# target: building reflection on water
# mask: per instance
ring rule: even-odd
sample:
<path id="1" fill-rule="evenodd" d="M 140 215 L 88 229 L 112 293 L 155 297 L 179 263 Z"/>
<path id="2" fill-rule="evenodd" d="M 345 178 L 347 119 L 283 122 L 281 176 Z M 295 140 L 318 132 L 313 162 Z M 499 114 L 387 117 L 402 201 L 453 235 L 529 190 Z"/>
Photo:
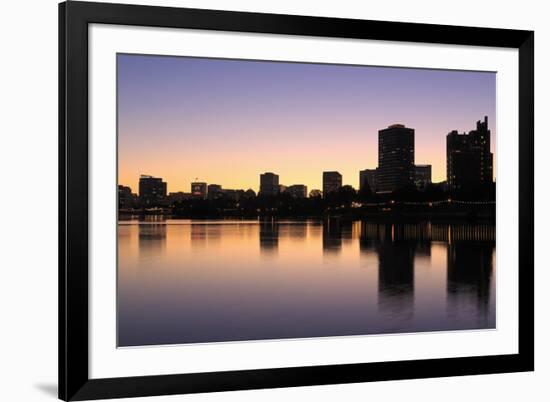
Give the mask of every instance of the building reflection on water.
<path id="1" fill-rule="evenodd" d="M 259 224 L 259 239 L 260 249 L 263 254 L 268 256 L 277 253 L 278 249 L 279 235 L 279 225 L 278 221 L 271 219 L 261 220 Z"/>
<path id="2" fill-rule="evenodd" d="M 460 306 L 472 301 L 478 305 L 480 325 L 487 325 L 489 317 L 489 308 L 491 285 L 494 264 L 493 257 L 495 246 L 495 225 L 445 224 L 385 224 L 361 222 L 360 250 L 364 253 L 374 252 L 378 255 L 379 307 L 397 315 L 402 319 L 410 318 L 413 314 L 414 302 L 414 278 L 415 258 L 431 258 L 432 242 L 445 242 L 447 249 L 447 305 L 448 313 L 457 316 L 461 310 Z"/>
<path id="3" fill-rule="evenodd" d="M 200 223 L 197 223 L 190 226 L 190 237 L 191 247 L 195 249 L 202 248 L 206 247 L 207 238 L 207 234 L 208 226 Z"/>
<path id="4" fill-rule="evenodd" d="M 342 247 L 342 228 L 340 220 L 336 219 L 326 219 L 323 223 L 322 240 L 323 252 L 326 254 L 336 254 L 340 252 Z"/>
<path id="5" fill-rule="evenodd" d="M 447 295 L 449 314 L 457 316 L 460 311 L 460 306 L 465 304 L 472 303 L 477 304 L 479 315 L 480 325 L 486 324 L 489 317 L 489 311 L 490 289 L 493 261 L 493 243 L 489 241 L 468 242 L 459 240 L 449 243 L 447 251 Z"/>
<path id="6" fill-rule="evenodd" d="M 338 220 L 282 221 L 272 219 L 253 221 L 166 221 L 161 217 L 150 217 L 144 221 L 121 222 L 119 229 L 119 268 L 130 269 L 129 263 L 165 270 L 168 279 L 144 277 L 139 287 L 134 279 L 126 285 L 123 274 L 119 281 L 125 300 L 120 303 L 123 337 L 129 344 L 155 344 L 155 335 L 147 335 L 166 316 L 165 343 L 224 340 L 223 331 L 231 331 L 226 340 L 277 338 L 455 329 L 494 328 L 496 319 L 494 285 L 495 226 L 490 224 L 393 224 Z M 180 320 L 193 319 L 217 332 L 216 336 L 206 333 L 168 337 L 172 314 Z M 171 304 L 161 316 L 144 317 L 143 324 L 126 317 L 134 317 L 153 307 L 144 305 L 139 308 L 135 304 L 148 302 L 156 309 L 163 305 L 159 298 L 170 296 Z M 156 279 L 163 290 L 151 291 L 151 281 Z M 281 268 L 274 270 L 258 270 L 260 264 Z M 243 311 L 255 318 L 240 322 Z M 136 331 L 145 331 L 142 340 L 135 338 Z M 236 321 L 245 327 L 229 329 Z M 311 328 L 301 328 L 302 322 L 308 322 Z M 194 283 L 194 288 L 186 289 L 187 283 Z M 193 315 L 186 318 L 186 307 Z M 124 328 L 128 328 L 128 338 L 124 336 Z M 185 303 L 174 301 L 186 297 Z M 280 328 L 289 324 L 288 332 Z M 220 302 L 226 306 L 217 311 Z M 254 259 L 257 252 L 263 259 Z M 138 272 L 157 272 L 151 269 Z M 148 324 L 147 330 L 139 326 Z"/>
<path id="7" fill-rule="evenodd" d="M 165 249 L 167 232 L 167 227 L 163 216 L 152 215 L 147 217 L 147 220 L 138 225 L 139 253 L 141 258 L 153 258 L 162 255 Z"/>
<path id="8" fill-rule="evenodd" d="M 326 219 L 322 223 L 302 221 L 281 223 L 276 220 L 269 219 L 259 221 L 258 237 L 261 252 L 269 254 L 277 251 L 280 235 L 298 241 L 305 239 L 308 234 L 308 226 L 322 225 L 322 245 L 323 253 L 330 255 L 341 251 L 343 243 L 351 241 L 357 236 L 361 253 L 376 253 L 378 258 L 379 284 L 378 288 L 382 299 L 386 298 L 403 300 L 397 304 L 411 304 L 414 291 L 414 270 L 415 258 L 430 258 L 432 242 L 447 242 L 447 287 L 450 303 L 459 303 L 461 298 L 474 298 L 482 305 L 486 305 L 489 294 L 493 263 L 493 253 L 495 246 L 495 225 L 401 224 L 390 224 L 366 222 L 343 222 L 337 219 Z M 162 216 L 151 216 L 138 225 L 139 243 L 139 252 L 145 256 L 161 255 L 165 246 L 168 225 Z M 191 246 L 200 247 L 219 242 L 223 235 L 223 224 L 213 224 L 194 222 L 189 225 Z M 361 229 L 355 234 L 356 223 Z"/>
<path id="9" fill-rule="evenodd" d="M 378 257 L 378 300 L 379 308 L 387 311 L 393 316 L 397 316 L 402 320 L 408 320 L 413 316 L 414 302 L 414 266 L 415 244 L 413 241 L 404 239 L 401 232 L 404 229 L 400 226 L 390 225 L 385 225 L 380 227 L 379 233 L 380 235 L 376 241 L 375 246 Z"/>

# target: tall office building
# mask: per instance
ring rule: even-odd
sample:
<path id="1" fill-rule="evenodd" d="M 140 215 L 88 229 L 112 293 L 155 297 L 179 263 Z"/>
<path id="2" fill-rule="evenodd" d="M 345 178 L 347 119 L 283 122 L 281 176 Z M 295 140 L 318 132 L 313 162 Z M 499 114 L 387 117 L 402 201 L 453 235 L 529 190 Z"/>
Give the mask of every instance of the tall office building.
<path id="1" fill-rule="evenodd" d="M 267 173 L 260 174 L 260 196 L 273 196 L 279 194 L 279 175 L 269 172 L 265 172 Z"/>
<path id="2" fill-rule="evenodd" d="M 428 164 L 423 165 L 415 165 L 415 177 L 414 181 L 417 188 L 419 189 L 423 189 L 427 186 L 432 183 L 432 166 Z"/>
<path id="3" fill-rule="evenodd" d="M 328 171 L 323 173 L 323 194 L 325 197 L 330 193 L 336 191 L 342 187 L 342 176 L 339 172 L 335 171 Z"/>
<path id="4" fill-rule="evenodd" d="M 288 194 L 294 198 L 306 198 L 307 196 L 307 185 L 298 184 L 296 185 L 292 185 L 287 187 L 286 192 Z"/>
<path id="5" fill-rule="evenodd" d="M 151 206 L 156 205 L 166 198 L 167 192 L 167 183 L 162 181 L 162 178 L 158 178 L 148 175 L 141 175 L 139 181 L 139 197 L 142 205 L 147 206 Z"/>
<path id="6" fill-rule="evenodd" d="M 447 136 L 447 181 L 448 185 L 451 190 L 461 190 L 474 188 L 478 186 L 492 183 L 493 177 L 493 155 L 490 151 L 490 131 L 488 128 L 488 119 L 486 115 L 483 121 L 477 121 L 476 128 L 468 133 L 459 134 L 456 130 L 450 132 Z"/>
<path id="7" fill-rule="evenodd" d="M 376 182 L 377 192 L 392 192 L 410 186 L 414 184 L 415 171 L 414 166 L 414 129 L 408 128 L 401 124 L 394 124 L 385 129 L 379 130 L 378 166 L 376 178 Z"/>
<path id="8" fill-rule="evenodd" d="M 368 186 L 371 192 L 376 192 L 376 179 L 377 169 L 366 169 L 359 172 L 359 190 L 361 191 L 365 190 Z"/>
<path id="9" fill-rule="evenodd" d="M 193 198 L 204 199 L 206 198 L 207 194 L 207 183 L 203 182 L 192 182 L 191 185 L 191 193 L 193 197 Z"/>

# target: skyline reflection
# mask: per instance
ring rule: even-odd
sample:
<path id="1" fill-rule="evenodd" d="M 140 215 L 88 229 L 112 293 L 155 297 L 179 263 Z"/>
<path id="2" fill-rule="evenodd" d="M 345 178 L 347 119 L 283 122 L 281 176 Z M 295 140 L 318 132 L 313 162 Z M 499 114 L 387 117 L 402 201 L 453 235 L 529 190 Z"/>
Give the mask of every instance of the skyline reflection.
<path id="1" fill-rule="evenodd" d="M 189 221 L 150 217 L 147 221 L 130 220 L 119 223 L 118 321 L 120 346 L 292 338 L 490 328 L 495 328 L 495 231 L 494 225 L 446 224 L 388 224 L 359 221 L 345 222 L 337 219 L 297 221 Z"/>

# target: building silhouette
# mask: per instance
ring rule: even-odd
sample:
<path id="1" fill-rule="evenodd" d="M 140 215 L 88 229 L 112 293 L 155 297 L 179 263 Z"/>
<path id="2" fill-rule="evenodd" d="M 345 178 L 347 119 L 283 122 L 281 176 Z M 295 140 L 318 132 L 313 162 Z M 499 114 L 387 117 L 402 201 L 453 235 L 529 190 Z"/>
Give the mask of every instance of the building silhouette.
<path id="1" fill-rule="evenodd" d="M 135 199 L 130 187 L 125 186 L 121 185 L 118 185 L 118 207 L 121 208 L 132 208 L 134 205 L 134 201 Z"/>
<path id="2" fill-rule="evenodd" d="M 404 188 L 409 187 L 413 185 L 415 172 L 414 165 L 414 129 L 408 128 L 401 124 L 394 124 L 385 129 L 379 130 L 379 138 L 377 180 L 376 184 L 377 192 L 392 192 Z"/>
<path id="3" fill-rule="evenodd" d="M 176 203 L 180 203 L 187 200 L 191 199 L 192 197 L 191 193 L 187 193 L 183 192 L 179 191 L 181 192 L 170 192 L 167 197 L 170 204 Z"/>
<path id="4" fill-rule="evenodd" d="M 447 136 L 447 182 L 450 190 L 466 190 L 474 188 L 478 186 L 492 183 L 493 169 L 493 155 L 490 151 L 490 131 L 488 128 L 488 119 L 486 115 L 483 121 L 477 121 L 476 128 L 468 133 L 459 134 L 456 130 L 450 132 Z"/>
<path id="5" fill-rule="evenodd" d="M 222 186 L 217 184 L 209 184 L 207 187 L 207 197 L 210 199 L 216 199 L 220 198 L 223 194 Z"/>
<path id="6" fill-rule="evenodd" d="M 369 190 L 374 193 L 390 193 L 398 190 L 415 188 L 422 190 L 432 183 L 432 165 L 428 164 L 415 165 L 415 130 L 399 123 L 378 131 L 378 168 L 359 170 L 359 191 Z M 474 190 L 472 196 L 495 187 L 479 187 L 484 185 L 493 184 L 493 155 L 490 150 L 490 133 L 487 115 L 483 121 L 477 121 L 476 129 L 469 132 L 460 134 L 455 130 L 448 133 L 446 137 L 446 159 L 447 181 L 433 186 L 434 191 Z M 215 200 L 219 198 L 237 201 L 244 199 L 250 200 L 257 197 L 253 190 L 225 189 L 219 184 L 208 184 L 204 182 L 191 182 L 191 193 L 175 192 L 167 196 L 167 183 L 160 178 L 141 174 L 139 181 L 139 195 L 133 194 L 130 187 L 118 185 L 118 204 L 120 209 L 157 206 L 168 207 L 192 199 L 189 204 L 201 204 L 194 201 L 207 199 Z M 309 193 L 310 198 L 325 197 L 331 201 L 336 198 L 328 196 L 338 190 L 338 201 L 346 200 L 355 202 L 356 191 L 350 186 L 342 186 L 343 176 L 337 171 L 323 171 L 322 176 L 322 190 L 313 190 Z M 260 190 L 257 196 L 273 196 L 284 193 L 299 199 L 308 197 L 308 187 L 304 184 L 297 184 L 286 186 L 279 183 L 279 176 L 271 172 L 260 173 Z M 326 203 L 306 200 L 297 204 L 318 212 L 326 207 Z M 243 208 L 250 212 L 254 210 L 254 206 L 249 202 Z M 228 209 L 227 203 L 216 203 Z"/>
<path id="7" fill-rule="evenodd" d="M 203 182 L 192 182 L 191 185 L 191 193 L 194 198 L 205 199 L 207 195 L 207 183 Z"/>
<path id="8" fill-rule="evenodd" d="M 312 189 L 309 194 L 309 197 L 311 198 L 320 197 L 318 198 L 322 197 L 322 191 L 318 189 Z"/>
<path id="9" fill-rule="evenodd" d="M 414 183 L 418 189 L 423 189 L 427 186 L 432 183 L 432 166 L 428 164 L 422 165 L 415 165 L 415 174 Z"/>
<path id="10" fill-rule="evenodd" d="M 247 199 L 252 199 L 256 197 L 256 193 L 252 188 L 251 190 L 250 188 L 245 191 L 244 196 Z"/>
<path id="11" fill-rule="evenodd" d="M 223 197 L 229 200 L 236 201 L 238 201 L 244 197 L 246 193 L 243 189 L 223 189 L 222 191 Z"/>
<path id="12" fill-rule="evenodd" d="M 286 193 L 288 194 L 294 198 L 306 198 L 307 196 L 307 185 L 297 184 L 296 185 L 292 185 L 288 187 L 287 186 Z"/>
<path id="13" fill-rule="evenodd" d="M 342 176 L 339 172 L 335 171 L 327 171 L 323 173 L 323 194 L 325 197 L 330 193 L 336 191 L 342 187 Z"/>
<path id="14" fill-rule="evenodd" d="M 359 172 L 359 190 L 364 191 L 368 188 L 372 192 L 376 192 L 376 185 L 377 169 L 366 169 Z"/>
<path id="15" fill-rule="evenodd" d="M 167 183 L 162 181 L 162 178 L 158 178 L 148 175 L 141 175 L 139 181 L 139 195 L 140 201 L 143 206 L 150 206 L 157 205 L 163 201 L 166 197 L 167 193 Z"/>
<path id="16" fill-rule="evenodd" d="M 265 172 L 267 173 L 260 174 L 260 196 L 273 196 L 279 194 L 279 175 L 269 172 Z"/>

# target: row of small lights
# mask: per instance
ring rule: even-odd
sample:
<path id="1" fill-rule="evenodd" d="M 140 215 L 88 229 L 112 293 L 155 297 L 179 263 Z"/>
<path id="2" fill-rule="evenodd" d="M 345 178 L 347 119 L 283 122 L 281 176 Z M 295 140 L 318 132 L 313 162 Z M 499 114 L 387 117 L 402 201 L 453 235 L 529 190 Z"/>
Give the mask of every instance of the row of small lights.
<path id="1" fill-rule="evenodd" d="M 372 203 L 361 203 L 353 202 L 351 207 L 372 206 L 383 206 L 401 204 L 405 205 L 422 206 L 428 205 L 429 207 L 436 205 L 456 203 L 456 204 L 469 205 L 491 205 L 495 204 L 495 201 L 470 201 L 454 200 L 450 199 L 437 201 L 413 202 L 401 202 L 393 200 L 388 202 Z"/>

